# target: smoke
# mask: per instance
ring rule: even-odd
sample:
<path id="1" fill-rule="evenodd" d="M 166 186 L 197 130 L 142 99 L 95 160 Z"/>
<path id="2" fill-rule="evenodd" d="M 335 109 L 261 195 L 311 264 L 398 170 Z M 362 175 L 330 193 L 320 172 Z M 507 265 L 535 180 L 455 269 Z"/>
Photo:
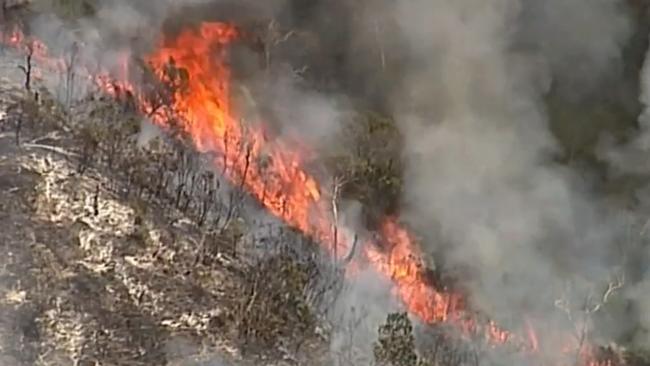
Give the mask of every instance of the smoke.
<path id="1" fill-rule="evenodd" d="M 541 54 L 547 61 L 558 87 L 563 89 L 565 98 L 593 91 L 595 87 L 616 79 L 623 66 L 621 50 L 630 36 L 631 26 L 624 1 L 600 0 L 575 0 L 567 1 L 557 0 L 545 1 L 523 0 L 521 4 L 521 14 L 517 26 L 522 27 L 516 38 L 520 46 L 529 48 Z"/>
<path id="2" fill-rule="evenodd" d="M 617 149 L 610 150 L 610 156 L 613 160 L 614 165 L 624 172 L 640 173 L 647 176 L 650 171 L 645 162 L 650 140 L 649 132 L 650 116 L 649 112 L 650 104 L 650 50 L 648 52 L 641 75 L 641 91 L 640 101 L 645 109 L 639 118 L 639 135 L 628 144 Z M 639 326 L 642 330 L 635 335 L 635 343 L 643 347 L 650 341 L 650 306 L 650 297 L 647 292 L 650 287 L 650 274 L 643 265 L 644 271 L 640 274 L 641 279 L 625 293 L 634 303 L 637 307 Z M 650 258 L 650 248 L 647 244 L 647 234 L 645 229 L 647 225 L 647 214 L 643 216 L 645 224 L 640 236 L 646 241 L 641 249 L 640 257 L 645 259 Z M 638 198 L 642 201 L 642 212 L 647 213 L 648 205 L 647 193 L 649 187 L 645 183 L 639 190 Z"/>
<path id="3" fill-rule="evenodd" d="M 640 74 L 640 84 L 641 94 L 638 99 L 644 109 L 638 119 L 639 129 L 638 133 L 625 143 L 615 147 L 614 141 L 606 141 L 601 144 L 599 152 L 604 160 L 610 162 L 615 174 L 623 174 L 627 173 L 638 174 L 643 174 L 648 172 L 650 167 L 648 165 L 645 156 L 650 146 L 650 62 L 649 53 Z"/>
<path id="4" fill-rule="evenodd" d="M 638 129 L 632 132 L 626 140 L 622 142 L 611 139 L 605 139 L 599 147 L 599 153 L 601 158 L 609 163 L 611 168 L 610 173 L 616 179 L 639 182 L 633 186 L 633 193 L 637 206 L 635 214 L 637 225 L 635 236 L 634 251 L 631 255 L 634 259 L 631 271 L 631 281 L 624 294 L 626 299 L 630 301 L 632 305 L 633 323 L 626 328 L 634 330 L 627 334 L 635 346 L 646 347 L 650 338 L 650 320 L 648 316 L 650 312 L 650 298 L 647 293 L 650 285 L 650 275 L 645 264 L 650 256 L 650 250 L 647 233 L 649 207 L 647 178 L 650 171 L 647 161 L 647 157 L 650 146 L 650 116 L 649 112 L 650 102 L 650 53 L 647 53 L 643 67 L 640 74 L 640 85 L 641 93 L 638 99 L 643 109 L 638 119 Z M 630 309 L 617 309 L 619 313 L 630 314 Z"/>
<path id="5" fill-rule="evenodd" d="M 474 307 L 511 329 L 523 331 L 525 319 L 548 326 L 540 340 L 556 338 L 556 330 L 571 328 L 565 309 L 579 313 L 589 298 L 596 302 L 623 262 L 619 253 L 625 240 L 625 211 L 608 203 L 579 172 L 557 162 L 564 148 L 551 133 L 543 98 L 558 88 L 566 98 L 597 91 L 622 71 L 622 49 L 630 35 L 630 25 L 622 0 L 455 0 L 400 0 L 361 12 L 362 19 L 345 19 L 338 29 L 331 19 L 318 23 L 330 32 L 332 43 L 349 53 L 347 76 L 368 83 L 358 89 L 370 94 L 385 94 L 405 139 L 403 216 L 428 238 L 423 244 L 426 252 L 442 257 L 445 268 L 458 273 Z M 96 18 L 80 21 L 74 30 L 55 17 L 43 16 L 33 22 L 34 33 L 62 51 L 75 42 L 82 44 L 80 63 L 97 64 L 119 73 L 124 54 L 148 49 L 171 17 L 180 22 L 192 22 L 193 15 L 182 16 L 187 5 L 206 10 L 222 1 L 143 1 L 114 0 L 102 2 Z M 346 99 L 309 89 L 300 75 L 301 65 L 275 65 L 271 71 L 252 61 L 247 70 L 240 70 L 246 77 L 242 94 L 252 114 L 269 115 L 277 134 L 299 140 L 318 150 L 338 150 Z M 368 301 L 371 281 L 362 281 L 340 300 L 335 311 L 341 326 L 353 320 L 350 309 Z M 362 335 L 355 338 L 368 352 L 377 323 L 393 305 L 379 299 L 373 302 L 381 310 L 373 311 Z M 256 3 L 243 1 L 241 5 L 268 16 L 284 14 L 285 2 Z M 638 169 L 638 163 L 630 168 L 628 151 L 608 149 L 610 161 L 621 170 Z M 643 309 L 650 309 L 650 302 L 644 297 L 643 284 L 625 294 Z M 369 90 L 373 78 L 391 80 L 390 90 Z M 399 59 L 400 73 L 387 77 L 390 58 Z M 382 72 L 357 78 L 367 64 Z M 145 122 L 140 141 L 146 141 L 153 132 Z M 226 18 L 226 10 L 196 16 Z M 365 56 L 345 47 L 374 50 Z M 343 30 L 351 30 L 349 43 L 341 41 Z M 274 42 L 295 36 L 287 32 Z M 346 341 L 334 340 L 335 351 Z M 540 345 L 555 353 L 556 345 Z M 258 55 L 248 54 L 243 59 L 257 60 Z M 648 124 L 646 113 L 641 117 L 641 125 Z M 646 90 L 641 101 L 650 104 Z"/>
<path id="6" fill-rule="evenodd" d="M 328 319 L 333 326 L 331 338 L 330 353 L 331 364 L 335 366 L 360 365 L 372 365 L 373 343 L 377 340 L 377 328 L 385 322 L 387 314 L 399 310 L 399 307 L 390 291 L 390 283 L 386 280 L 378 280 L 375 271 L 364 271 L 348 281 L 328 312 Z"/>
<path id="7" fill-rule="evenodd" d="M 266 90 L 266 102 L 268 107 L 266 116 L 272 116 L 279 128 L 278 132 L 285 136 L 291 137 L 293 141 L 298 141 L 316 151 L 320 151 L 322 156 L 327 152 L 332 152 L 342 148 L 338 142 L 342 134 L 344 116 L 343 101 L 337 101 L 334 96 L 328 96 L 306 89 L 291 79 L 283 77 L 278 80 L 273 81 Z"/>
<path id="8" fill-rule="evenodd" d="M 596 302 L 621 261 L 620 250 L 625 226 L 623 211 L 606 203 L 581 175 L 556 161 L 564 149 L 550 131 L 543 100 L 553 84 L 560 84 L 586 93 L 599 84 L 598 75 L 616 74 L 622 58 L 622 47 L 629 35 L 629 26 L 621 1 L 570 1 L 464 0 L 460 1 L 397 1 L 395 12 L 401 35 L 408 48 L 409 66 L 396 98 L 396 118 L 405 138 L 404 158 L 406 165 L 403 211 L 406 218 L 427 235 L 425 250 L 443 257 L 444 267 L 460 274 L 462 285 L 467 288 L 472 304 L 501 324 L 523 331 L 525 318 L 536 324 L 553 324 L 540 340 L 558 339 L 556 332 L 573 326 L 558 305 L 567 303 L 572 312 L 579 312 L 590 295 Z"/>
<path id="9" fill-rule="evenodd" d="M 275 29 L 271 19 L 278 18 L 287 6 L 286 1 L 273 1 L 261 3 L 252 1 L 198 0 L 144 2 L 129 0 L 112 0 L 100 3 L 95 16 L 80 19 L 73 24 L 63 21 L 51 13 L 45 13 L 32 20 L 30 28 L 31 32 L 48 45 L 54 53 L 62 55 L 72 76 L 71 80 L 65 80 L 61 77 L 49 81 L 48 85 L 64 101 L 81 99 L 94 90 L 90 79 L 74 74 L 78 70 L 108 73 L 120 79 L 127 78 L 133 82 L 139 81 L 141 71 L 129 65 L 159 44 L 162 34 L 168 35 L 203 21 L 230 21 L 254 30 L 252 23 L 257 22 L 268 28 L 266 33 L 261 33 L 268 46 L 266 50 L 253 50 L 250 44 L 235 45 L 230 53 L 233 75 L 236 79 L 235 101 L 241 109 L 247 111 L 248 123 L 257 123 L 262 118 L 273 127 L 272 133 L 278 136 L 289 137 L 294 141 L 301 141 L 315 151 L 333 151 L 341 148 L 338 142 L 344 117 L 341 112 L 346 108 L 345 99 L 339 95 L 326 94 L 310 89 L 301 76 L 305 65 L 292 65 L 287 62 L 275 62 L 267 65 L 266 56 L 282 52 L 282 44 L 296 37 L 290 29 Z"/>

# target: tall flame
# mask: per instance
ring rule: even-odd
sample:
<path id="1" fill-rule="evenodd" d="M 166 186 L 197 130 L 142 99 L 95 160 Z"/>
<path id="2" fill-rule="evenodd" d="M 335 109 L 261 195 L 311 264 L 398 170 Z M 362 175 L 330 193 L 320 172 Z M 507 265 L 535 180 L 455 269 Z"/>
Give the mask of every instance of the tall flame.
<path id="1" fill-rule="evenodd" d="M 316 239 L 331 253 L 335 253 L 333 246 L 338 245 L 337 253 L 343 254 L 351 249 L 351 241 L 340 234 L 335 238 L 331 228 L 333 224 L 327 199 L 322 193 L 317 181 L 302 168 L 303 162 L 300 154 L 277 141 L 267 141 L 261 129 L 245 128 L 230 104 L 230 73 L 224 62 L 228 44 L 239 36 L 238 30 L 233 26 L 221 23 L 205 23 L 195 30 L 184 30 L 177 37 L 167 40 L 147 58 L 160 75 L 170 62 L 178 69 L 186 69 L 189 77 L 186 85 L 177 92 L 172 109 L 175 115 L 181 117 L 182 127 L 201 152 L 216 151 L 223 156 L 215 157 L 215 163 L 223 168 L 232 182 L 241 185 L 270 212 L 291 226 Z M 426 284 L 419 260 L 420 256 L 412 242 L 411 236 L 392 219 L 387 219 L 383 224 L 381 232 L 390 250 L 386 252 L 373 243 L 367 243 L 363 247 L 365 258 L 376 271 L 392 279 L 396 284 L 396 292 L 402 299 L 410 312 L 429 322 L 444 321 L 462 308 L 459 296 L 438 291 Z"/>
<path id="2" fill-rule="evenodd" d="M 304 162 L 300 151 L 290 147 L 281 141 L 269 141 L 262 130 L 253 126 L 246 126 L 231 103 L 231 74 L 226 62 L 228 46 L 243 35 L 234 25 L 222 23 L 203 23 L 198 28 L 182 30 L 177 36 L 164 40 L 146 59 L 162 82 L 169 78 L 168 68 L 171 63 L 176 70 L 187 70 L 185 85 L 174 92 L 173 105 L 153 113 L 151 105 L 142 97 L 137 97 L 142 111 L 152 116 L 157 123 L 167 127 L 170 114 L 201 152 L 215 153 L 214 164 L 220 168 L 233 184 L 244 189 L 271 213 L 292 227 L 315 239 L 330 253 L 341 257 L 353 248 L 352 240 L 340 232 L 334 234 L 327 192 L 322 192 L 316 179 L 303 168 Z M 383 246 L 369 240 L 362 246 L 362 259 L 352 263 L 349 272 L 353 272 L 362 261 L 368 263 L 374 270 L 394 283 L 394 292 L 409 312 L 427 323 L 449 322 L 458 326 L 464 334 L 482 334 L 494 345 L 506 343 L 513 344 L 527 352 L 538 352 L 540 341 L 532 325 L 527 321 L 523 337 L 499 328 L 493 321 L 482 325 L 470 316 L 461 294 L 436 288 L 427 280 L 421 261 L 422 257 L 411 234 L 393 218 L 386 218 L 379 231 Z M 32 53 L 49 68 L 61 71 L 61 60 L 47 56 L 47 50 L 43 44 L 34 40 L 27 41 L 20 31 L 6 35 L 0 34 L 3 43 Z M 137 94 L 137 90 L 126 79 L 110 82 L 105 75 L 94 75 L 88 72 L 88 77 L 110 94 L 116 94 L 115 85 Z M 610 366 L 612 361 L 598 362 L 590 346 L 570 347 L 579 350 L 583 366 Z M 124 67 L 120 75 L 128 79 L 128 68 Z"/>

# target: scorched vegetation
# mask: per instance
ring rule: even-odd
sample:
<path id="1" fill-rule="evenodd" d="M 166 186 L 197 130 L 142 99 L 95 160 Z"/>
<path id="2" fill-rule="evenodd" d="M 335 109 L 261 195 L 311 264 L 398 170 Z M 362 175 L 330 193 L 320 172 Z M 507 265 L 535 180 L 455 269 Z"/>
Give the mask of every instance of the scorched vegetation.
<path id="1" fill-rule="evenodd" d="M 529 363 L 552 366 L 648 365 L 644 272 L 640 263 L 647 257 L 646 222 L 640 226 L 647 176 L 624 166 L 628 156 L 609 146 L 624 143 L 636 126 L 642 106 L 626 98 L 644 88 L 637 84 L 647 46 L 635 33 L 648 32 L 647 5 L 642 1 L 619 2 L 631 33 L 621 51 L 621 70 L 612 93 L 572 93 L 589 87 L 579 72 L 564 76 L 564 58 L 534 62 L 536 56 L 578 47 L 530 41 L 537 28 L 512 27 L 525 35 L 503 47 L 501 20 L 510 23 L 510 8 L 519 9 L 519 1 L 489 1 L 483 18 L 475 19 L 462 4 L 450 5 L 430 30 L 400 23 L 398 17 L 415 9 L 379 1 L 288 2 L 267 7 L 246 2 L 162 3 L 148 7 L 123 0 L 107 5 L 92 1 L 2 1 L 2 64 L 9 64 L 0 98 L 0 204 L 3 210 L 2 311 L 0 354 L 6 364 L 91 365 L 187 364 L 196 362 L 317 364 L 409 366 Z M 637 215 L 624 236 L 600 218 L 600 208 Z M 491 41 L 484 53 L 475 54 L 458 46 L 457 34 L 473 42 Z M 521 1 L 521 18 L 534 11 L 549 17 L 556 13 Z M 521 244 L 500 257 L 497 243 L 504 240 Z M 467 33 L 447 30 L 459 19 L 468 24 Z M 419 54 L 432 33 L 444 39 Z M 418 84 L 418 77 L 430 77 L 440 89 Z M 466 243 L 481 243 L 470 252 L 460 252 Z M 587 204 L 575 197 L 605 196 Z M 525 288 L 548 281 L 549 290 Z M 584 176 L 590 187 L 573 190 Z M 155 34 L 149 36 L 138 23 L 150 25 Z M 433 178 L 426 174 L 434 163 L 439 169 Z M 547 127 L 515 123 L 521 118 Z M 452 55 L 433 62 L 430 54 Z M 583 242 L 608 243 L 588 248 Z"/>

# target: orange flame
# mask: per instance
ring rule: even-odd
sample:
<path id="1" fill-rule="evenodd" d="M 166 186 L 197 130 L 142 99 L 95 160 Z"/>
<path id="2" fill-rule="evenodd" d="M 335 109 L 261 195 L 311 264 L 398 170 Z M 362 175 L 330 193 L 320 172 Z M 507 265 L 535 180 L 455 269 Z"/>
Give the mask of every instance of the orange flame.
<path id="1" fill-rule="evenodd" d="M 267 141 L 259 129 L 246 129 L 230 106 L 230 73 L 224 62 L 228 44 L 240 35 L 234 26 L 220 23 L 205 23 L 197 30 L 184 30 L 175 39 L 168 40 L 148 58 L 154 69 L 161 71 L 172 61 L 177 68 L 187 70 L 189 77 L 186 87 L 176 95 L 173 111 L 184 123 L 182 127 L 190 136 L 200 151 L 217 151 L 224 156 L 215 158 L 215 163 L 223 167 L 232 182 L 240 184 L 270 212 L 304 233 L 317 239 L 331 252 L 335 243 L 341 246 L 337 252 L 344 253 L 350 250 L 351 242 L 341 234 L 334 239 L 331 228 L 333 219 L 329 213 L 328 201 L 323 196 L 316 180 L 301 168 L 302 162 L 301 155 L 278 142 Z M 460 311 L 460 296 L 442 293 L 427 285 L 423 277 L 419 259 L 421 254 L 416 251 L 408 232 L 390 218 L 382 227 L 382 234 L 390 246 L 389 255 L 372 243 L 363 246 L 365 257 L 375 270 L 396 282 L 396 291 L 411 312 L 427 322 L 447 321 L 449 315 Z"/>
<path id="2" fill-rule="evenodd" d="M 303 158 L 299 151 L 289 148 L 280 141 L 268 141 L 261 129 L 245 126 L 231 105 L 230 71 L 226 64 L 228 45 L 240 37 L 240 31 L 233 25 L 221 23 L 203 23 L 196 29 L 186 29 L 177 36 L 163 41 L 147 59 L 162 82 L 168 77 L 165 71 L 171 62 L 179 69 L 187 70 L 186 85 L 175 92 L 174 104 L 167 110 L 152 111 L 151 105 L 141 96 L 135 95 L 142 111 L 152 116 L 157 123 L 166 126 L 169 115 L 173 115 L 200 152 L 217 152 L 214 162 L 234 184 L 244 189 L 254 197 L 272 214 L 294 228 L 315 239 L 330 253 L 342 257 L 352 249 L 352 242 L 341 233 L 333 234 L 333 219 L 326 195 L 322 192 L 316 179 L 303 170 Z M 526 321 L 525 337 L 521 337 L 500 328 L 492 320 L 481 326 L 470 315 L 460 293 L 437 289 L 429 283 L 424 273 L 420 253 L 411 234 L 393 218 L 387 218 L 379 229 L 384 246 L 368 240 L 362 248 L 363 259 L 376 271 L 393 282 L 395 295 L 399 297 L 408 311 L 427 323 L 452 322 L 466 334 L 483 334 L 493 345 L 512 343 L 529 352 L 537 352 L 540 346 L 536 333 L 530 322 Z M 24 51 L 32 49 L 36 59 L 53 70 L 61 70 L 61 60 L 47 56 L 47 48 L 40 42 L 28 39 L 16 30 L 8 36 L 0 34 L 0 38 L 6 44 Z M 111 95 L 116 96 L 119 88 L 137 94 L 128 79 L 128 69 L 125 62 L 120 72 L 122 79 L 117 82 L 106 76 L 87 73 L 89 78 Z M 584 366 L 611 366 L 611 360 L 599 362 L 592 347 L 583 346 L 579 352 Z M 351 263 L 349 272 L 354 272 L 361 262 Z"/>
<path id="3" fill-rule="evenodd" d="M 217 151 L 224 156 L 215 158 L 215 163 L 222 167 L 231 181 L 242 186 L 270 212 L 298 230 L 318 240 L 330 253 L 341 255 L 351 249 L 351 241 L 340 233 L 336 238 L 331 231 L 333 218 L 329 213 L 328 199 L 322 194 L 316 179 L 303 170 L 300 152 L 288 148 L 280 142 L 267 141 L 261 129 L 245 128 L 230 104 L 230 72 L 226 65 L 227 45 L 242 35 L 234 26 L 221 23 L 204 23 L 196 30 L 185 30 L 176 37 L 165 41 L 148 59 L 159 75 L 171 59 L 178 68 L 187 70 L 189 78 L 185 89 L 177 93 L 172 111 L 184 122 L 183 127 L 200 151 Z M 393 281 L 395 294 L 400 298 L 409 312 L 427 323 L 452 322 L 468 333 L 477 333 L 476 321 L 468 317 L 462 297 L 459 293 L 439 290 L 430 285 L 425 277 L 420 253 L 412 236 L 391 217 L 382 223 L 380 233 L 385 243 L 384 249 L 369 241 L 363 247 L 363 256 L 373 269 Z M 528 320 L 525 329 L 526 337 L 518 337 L 490 322 L 485 326 L 485 337 L 493 344 L 514 343 L 529 352 L 539 351 L 539 340 L 533 327 Z M 593 353 L 582 352 L 581 357 L 587 366 L 609 366 L 608 361 L 600 365 Z M 358 262 L 350 266 L 356 269 Z"/>

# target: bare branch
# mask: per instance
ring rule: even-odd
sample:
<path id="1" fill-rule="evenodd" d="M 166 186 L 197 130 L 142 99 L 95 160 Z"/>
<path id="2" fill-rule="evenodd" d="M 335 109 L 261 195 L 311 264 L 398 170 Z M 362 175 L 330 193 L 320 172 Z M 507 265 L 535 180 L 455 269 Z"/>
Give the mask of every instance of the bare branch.
<path id="1" fill-rule="evenodd" d="M 331 201 L 331 205 L 333 220 L 332 228 L 333 234 L 333 243 L 334 259 L 336 262 L 338 255 L 338 199 L 340 192 L 340 190 L 345 183 L 343 179 L 339 177 L 336 177 L 333 182 L 332 196 Z"/>
<path id="2" fill-rule="evenodd" d="M 599 302 L 594 306 L 590 309 L 585 310 L 590 314 L 599 311 L 603 305 L 607 304 L 613 294 L 620 289 L 625 285 L 625 274 L 617 274 L 614 280 L 609 282 L 607 288 L 604 292 Z"/>
<path id="3" fill-rule="evenodd" d="M 79 155 L 75 153 L 71 152 L 70 152 L 59 147 L 47 145 L 27 143 L 22 145 L 23 147 L 30 148 L 37 148 L 51 151 L 65 156 L 72 157 L 79 157 Z"/>

